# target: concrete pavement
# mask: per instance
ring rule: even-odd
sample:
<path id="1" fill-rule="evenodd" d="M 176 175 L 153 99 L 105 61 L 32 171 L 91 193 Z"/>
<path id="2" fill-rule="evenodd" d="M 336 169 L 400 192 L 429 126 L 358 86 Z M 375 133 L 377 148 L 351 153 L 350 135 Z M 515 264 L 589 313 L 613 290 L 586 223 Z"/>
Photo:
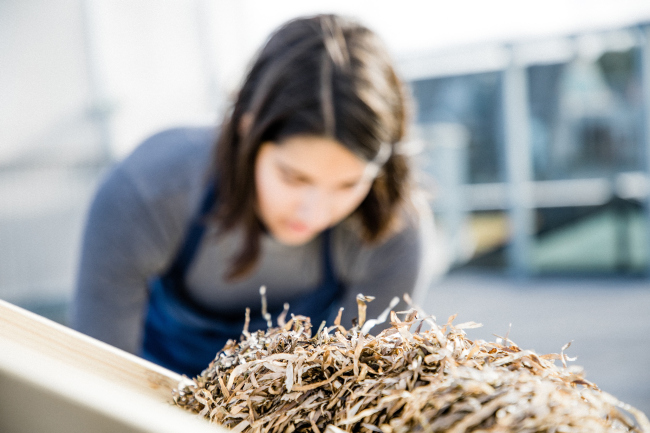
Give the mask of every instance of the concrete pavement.
<path id="1" fill-rule="evenodd" d="M 526 280 L 516 279 L 493 273 L 473 273 L 469 271 L 455 271 L 435 283 L 424 300 L 422 307 L 440 322 L 445 322 L 450 315 L 458 313 L 455 323 L 470 321 L 482 323 L 482 328 L 467 330 L 468 338 L 495 341 L 494 333 L 503 336 L 509 332 L 509 338 L 523 349 L 532 349 L 541 354 L 558 353 L 567 342 L 573 342 L 565 353 L 578 359 L 572 363 L 584 367 L 586 379 L 623 401 L 650 415 L 650 281 L 646 279 L 609 277 L 573 278 L 538 277 Z"/>

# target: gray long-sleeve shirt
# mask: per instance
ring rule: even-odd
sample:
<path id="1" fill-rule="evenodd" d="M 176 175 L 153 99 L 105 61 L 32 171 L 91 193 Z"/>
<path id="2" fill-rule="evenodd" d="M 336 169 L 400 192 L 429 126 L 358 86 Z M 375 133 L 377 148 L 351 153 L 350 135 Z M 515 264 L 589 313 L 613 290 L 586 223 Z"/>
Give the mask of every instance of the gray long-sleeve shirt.
<path id="1" fill-rule="evenodd" d="M 129 156 L 110 171 L 100 186 L 89 211 L 83 242 L 71 322 L 77 330 L 133 353 L 139 353 L 148 296 L 148 281 L 163 272 L 173 259 L 204 193 L 206 176 L 216 132 L 215 128 L 180 128 L 162 132 L 145 141 Z M 316 286 L 320 280 L 322 267 L 320 238 L 299 246 L 286 246 L 263 234 L 259 263 L 244 280 L 226 281 L 223 276 L 229 265 L 231 256 L 239 250 L 240 235 L 235 231 L 219 236 L 205 236 L 187 276 L 186 283 L 192 297 L 210 309 L 230 315 L 260 304 L 259 287 L 266 285 L 269 304 L 279 304 Z M 369 304 L 367 317 L 372 318 L 387 307 L 391 298 L 428 286 L 433 273 L 433 265 L 427 261 L 431 256 L 433 225 L 428 208 L 421 206 L 419 214 L 408 218 L 404 229 L 381 244 L 369 245 L 363 243 L 352 221 L 344 221 L 332 229 L 332 257 L 335 274 L 346 286 L 343 322 L 348 328 L 357 311 L 355 298 L 358 293 L 375 296 L 376 300 Z"/>

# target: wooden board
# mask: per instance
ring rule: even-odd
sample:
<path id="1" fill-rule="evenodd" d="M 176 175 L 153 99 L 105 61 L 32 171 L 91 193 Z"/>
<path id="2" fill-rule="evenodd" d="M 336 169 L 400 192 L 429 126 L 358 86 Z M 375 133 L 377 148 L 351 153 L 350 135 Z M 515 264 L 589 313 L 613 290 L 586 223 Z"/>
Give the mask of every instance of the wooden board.
<path id="1" fill-rule="evenodd" d="M 171 391 L 181 379 L 179 375 L 147 361 L 8 303 L 0 300 L 0 433 L 113 432 L 224 432 L 228 430 L 203 420 L 171 404 Z"/>

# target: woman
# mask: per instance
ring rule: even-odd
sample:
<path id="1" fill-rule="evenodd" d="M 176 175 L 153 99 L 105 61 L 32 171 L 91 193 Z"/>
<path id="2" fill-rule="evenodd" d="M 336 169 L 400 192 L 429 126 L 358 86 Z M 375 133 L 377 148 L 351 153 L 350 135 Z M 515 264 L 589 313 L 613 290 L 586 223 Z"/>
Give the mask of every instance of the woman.
<path id="1" fill-rule="evenodd" d="M 398 145 L 404 137 L 407 116 L 404 91 L 378 38 L 367 28 L 338 16 L 324 15 L 290 21 L 274 33 L 259 53 L 219 131 L 197 128 L 175 129 L 158 134 L 142 144 L 106 177 L 91 207 L 85 233 L 72 321 L 76 329 L 192 377 L 206 367 L 229 338 L 237 339 L 243 329 L 246 307 L 251 307 L 250 330 L 267 327 L 261 311 L 259 289 L 266 285 L 269 310 L 275 318 L 288 302 L 291 313 L 309 316 L 316 330 L 323 319 L 331 322 L 342 306 L 346 326 L 356 314 L 356 294 L 376 296 L 369 309 L 370 317 L 387 307 L 391 298 L 427 285 L 432 272 L 424 263 L 429 243 L 422 235 L 432 229 L 431 216 L 412 207 L 409 165 Z"/>

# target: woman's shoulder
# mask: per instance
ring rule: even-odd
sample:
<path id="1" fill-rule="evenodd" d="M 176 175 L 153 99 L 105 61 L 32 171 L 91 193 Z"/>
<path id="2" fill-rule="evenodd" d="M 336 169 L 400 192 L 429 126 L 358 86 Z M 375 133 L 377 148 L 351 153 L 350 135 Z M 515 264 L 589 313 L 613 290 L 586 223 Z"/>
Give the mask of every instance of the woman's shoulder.
<path id="1" fill-rule="evenodd" d="M 161 197 L 199 187 L 205 180 L 205 174 L 210 164 L 211 154 L 216 138 L 217 133 L 215 127 L 180 127 L 161 131 L 152 135 L 143 141 L 126 157 L 114 165 L 105 178 L 105 182 L 109 183 L 118 179 L 126 181 L 133 186 L 146 201 L 154 200 Z"/>
<path id="2" fill-rule="evenodd" d="M 170 174 L 182 174 L 186 172 L 196 173 L 196 169 L 206 167 L 216 139 L 217 133 L 215 127 L 180 127 L 161 131 L 152 135 L 140 144 L 119 164 L 123 170 L 130 172 L 134 176 L 149 176 L 165 178 L 175 177 Z"/>
<path id="3" fill-rule="evenodd" d="M 381 248 L 381 246 L 387 243 L 405 241 L 412 242 L 416 239 L 420 239 L 421 232 L 433 230 L 433 214 L 429 203 L 423 194 L 416 191 L 408 201 L 404 203 L 397 209 L 398 215 L 393 228 L 389 233 L 376 242 L 364 242 L 362 235 L 363 229 L 360 221 L 356 218 L 352 217 L 345 220 L 334 228 L 336 235 L 340 240 L 344 240 L 361 248 L 372 250 Z"/>
<path id="4" fill-rule="evenodd" d="M 380 257 L 393 257 L 397 255 L 418 255 L 429 234 L 433 228 L 432 214 L 429 206 L 425 203 L 410 203 L 400 208 L 400 217 L 396 226 L 388 235 L 377 241 L 368 242 L 363 239 L 361 222 L 354 218 L 348 218 L 333 229 L 333 243 L 339 262 L 352 263 Z"/>
<path id="5" fill-rule="evenodd" d="M 98 187 L 94 200 L 95 205 L 105 208 L 120 208 L 133 215 L 134 219 L 159 226 L 165 232 L 183 228 L 203 193 L 211 153 L 216 136 L 215 128 L 193 128 L 170 129 L 154 134 L 134 149 L 132 153 L 112 167 L 107 173 Z"/>
<path id="6" fill-rule="evenodd" d="M 396 275 L 405 278 L 420 278 L 420 274 L 427 274 L 422 279 L 426 280 L 430 275 L 443 273 L 446 263 L 439 235 L 435 227 L 434 218 L 430 203 L 422 196 L 415 196 L 412 202 L 401 209 L 401 224 L 391 235 L 377 242 L 365 243 L 360 234 L 360 226 L 353 221 L 346 221 L 335 228 L 333 242 L 335 254 L 335 264 L 340 274 L 346 282 L 353 284 L 391 275 Z"/>

